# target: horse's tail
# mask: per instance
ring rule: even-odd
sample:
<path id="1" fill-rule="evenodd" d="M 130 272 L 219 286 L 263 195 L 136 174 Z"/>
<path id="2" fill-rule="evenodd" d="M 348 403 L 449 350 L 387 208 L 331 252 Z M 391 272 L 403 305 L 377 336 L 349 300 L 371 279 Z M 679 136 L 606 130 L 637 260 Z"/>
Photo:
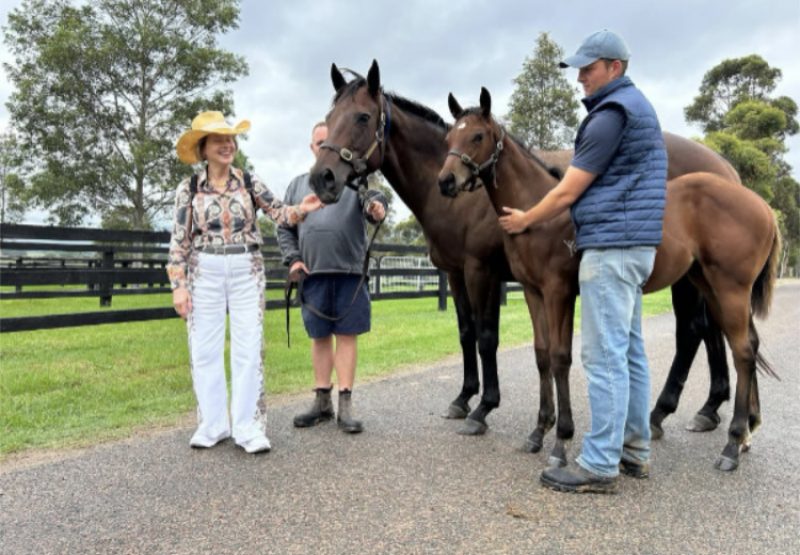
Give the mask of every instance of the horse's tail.
<path id="1" fill-rule="evenodd" d="M 775 222 L 774 228 L 775 234 L 769 256 L 757 278 L 752 288 L 751 301 L 751 308 L 754 315 L 763 318 L 767 316 L 771 305 L 774 287 L 777 277 L 777 270 L 780 257 L 782 240 L 777 222 Z"/>

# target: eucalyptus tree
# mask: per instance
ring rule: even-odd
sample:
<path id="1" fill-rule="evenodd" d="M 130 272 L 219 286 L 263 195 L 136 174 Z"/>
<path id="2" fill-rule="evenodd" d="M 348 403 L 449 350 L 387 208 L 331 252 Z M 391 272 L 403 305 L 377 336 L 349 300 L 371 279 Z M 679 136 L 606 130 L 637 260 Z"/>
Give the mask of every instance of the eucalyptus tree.
<path id="1" fill-rule="evenodd" d="M 22 147 L 34 166 L 28 183 L 31 199 L 50 213 L 50 220 L 64 225 L 78 225 L 89 215 L 99 215 L 107 225 L 145 229 L 151 227 L 156 216 L 169 205 L 176 183 L 189 170 L 179 164 L 173 151 L 176 138 L 200 110 L 213 109 L 233 115 L 232 92 L 223 88 L 248 73 L 244 58 L 219 48 L 218 37 L 238 26 L 239 8 L 237 0 L 100 0 L 74 3 L 66 0 L 25 0 L 9 14 L 3 38 L 14 60 L 4 65 L 14 88 L 7 105 Z"/>

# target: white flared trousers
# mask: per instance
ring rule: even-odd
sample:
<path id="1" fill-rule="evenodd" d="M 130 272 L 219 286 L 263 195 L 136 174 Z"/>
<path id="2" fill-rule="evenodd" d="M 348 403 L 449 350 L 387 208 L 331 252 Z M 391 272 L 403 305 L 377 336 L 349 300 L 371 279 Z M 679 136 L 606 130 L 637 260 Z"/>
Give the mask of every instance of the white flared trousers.
<path id="1" fill-rule="evenodd" d="M 219 437 L 231 431 L 236 443 L 242 443 L 266 433 L 266 420 L 263 367 L 263 321 L 265 281 L 262 256 L 256 252 L 232 255 L 197 254 L 196 264 L 191 265 L 189 283 L 192 305 L 187 321 L 193 385 L 197 401 L 198 431 L 210 438 Z M 224 358 L 226 319 L 226 310 L 230 320 L 231 401 L 229 422 L 228 400 Z"/>

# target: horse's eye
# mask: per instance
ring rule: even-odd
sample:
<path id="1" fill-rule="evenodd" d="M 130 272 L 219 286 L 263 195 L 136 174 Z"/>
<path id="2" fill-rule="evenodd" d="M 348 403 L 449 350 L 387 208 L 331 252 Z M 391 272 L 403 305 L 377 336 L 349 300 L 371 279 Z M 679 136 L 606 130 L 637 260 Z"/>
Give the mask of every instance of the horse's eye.
<path id="1" fill-rule="evenodd" d="M 370 119 L 370 114 L 366 113 L 361 113 L 356 115 L 356 122 L 359 124 L 367 124 Z"/>
<path id="2" fill-rule="evenodd" d="M 473 143 L 480 143 L 483 139 L 483 133 L 478 133 L 476 134 L 475 134 L 472 140 Z"/>

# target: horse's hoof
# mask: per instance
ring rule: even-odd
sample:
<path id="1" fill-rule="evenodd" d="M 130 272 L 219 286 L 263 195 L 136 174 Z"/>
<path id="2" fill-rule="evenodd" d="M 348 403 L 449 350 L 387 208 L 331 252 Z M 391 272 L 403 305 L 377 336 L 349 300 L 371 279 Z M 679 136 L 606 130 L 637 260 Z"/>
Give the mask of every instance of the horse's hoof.
<path id="1" fill-rule="evenodd" d="M 659 440 L 663 438 L 664 434 L 663 428 L 660 425 L 651 423 L 650 425 L 651 437 L 652 440 Z"/>
<path id="2" fill-rule="evenodd" d="M 442 414 L 442 418 L 449 419 L 465 419 L 469 413 L 470 409 L 468 404 L 464 406 L 454 402 L 450 404 L 446 412 Z"/>
<path id="3" fill-rule="evenodd" d="M 526 440 L 522 447 L 522 451 L 528 453 L 537 453 L 542 450 L 543 444 L 543 440 L 541 436 L 533 432 Z"/>
<path id="4" fill-rule="evenodd" d="M 483 435 L 487 431 L 488 427 L 484 422 L 480 422 L 476 420 L 470 418 L 466 418 L 461 428 L 456 432 L 460 435 L 474 436 Z"/>
<path id="5" fill-rule="evenodd" d="M 716 429 L 719 423 L 719 417 L 713 418 L 703 414 L 697 413 L 691 422 L 685 426 L 685 430 L 693 432 L 708 432 Z"/>
<path id="6" fill-rule="evenodd" d="M 722 454 L 716 462 L 715 466 L 718 470 L 726 472 L 730 472 L 736 470 L 738 467 L 738 460 L 733 459 Z"/>

